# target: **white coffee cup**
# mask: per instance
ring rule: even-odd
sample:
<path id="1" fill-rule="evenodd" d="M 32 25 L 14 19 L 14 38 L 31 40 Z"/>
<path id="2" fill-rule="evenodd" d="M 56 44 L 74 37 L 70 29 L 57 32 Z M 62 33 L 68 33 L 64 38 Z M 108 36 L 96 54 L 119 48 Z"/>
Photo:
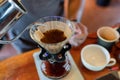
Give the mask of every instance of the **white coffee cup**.
<path id="1" fill-rule="evenodd" d="M 109 54 L 108 50 L 101 46 L 96 44 L 92 44 L 88 45 L 83 48 L 82 47 L 81 54 L 81 60 L 83 65 L 88 69 L 94 71 L 99 71 L 105 68 L 105 67 L 112 66 L 116 64 L 116 60 L 114 58 L 110 58 L 110 54 Z"/>

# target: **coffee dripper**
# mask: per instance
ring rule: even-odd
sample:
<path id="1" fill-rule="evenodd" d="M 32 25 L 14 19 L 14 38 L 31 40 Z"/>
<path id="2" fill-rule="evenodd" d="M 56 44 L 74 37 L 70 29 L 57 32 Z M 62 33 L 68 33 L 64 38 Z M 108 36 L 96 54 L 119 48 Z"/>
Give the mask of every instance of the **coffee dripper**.
<path id="1" fill-rule="evenodd" d="M 66 53 L 71 47 L 71 46 L 68 42 L 71 37 L 72 36 L 74 32 L 74 28 L 70 21 L 62 17 L 56 16 L 51 16 L 47 17 L 44 17 L 40 19 L 36 22 L 32 24 L 28 27 L 30 27 L 30 35 L 33 40 L 38 43 L 40 48 L 40 52 L 39 57 L 41 61 L 42 59 L 41 69 L 44 75 L 49 78 L 56 79 L 61 78 L 68 74 L 70 72 L 71 66 L 69 59 L 69 58 Z M 66 37 L 66 39 L 60 42 L 54 43 L 46 43 L 41 41 L 41 40 L 44 36 L 45 38 L 44 33 L 51 30 L 56 30 L 54 29 L 62 31 Z M 60 35 L 55 36 L 58 37 L 60 37 Z M 56 34 L 51 35 L 53 36 Z"/>

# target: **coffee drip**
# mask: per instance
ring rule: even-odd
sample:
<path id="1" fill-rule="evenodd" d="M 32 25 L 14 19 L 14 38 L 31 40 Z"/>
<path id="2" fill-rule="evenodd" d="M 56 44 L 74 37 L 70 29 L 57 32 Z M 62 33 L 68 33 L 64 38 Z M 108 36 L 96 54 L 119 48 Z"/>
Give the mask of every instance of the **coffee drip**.
<path id="1" fill-rule="evenodd" d="M 56 16 L 48 16 L 50 17 L 46 17 L 42 18 L 36 22 L 30 25 L 31 29 L 30 30 L 30 34 L 31 38 L 39 44 L 40 50 L 39 58 L 42 60 L 41 69 L 44 75 L 49 78 L 56 79 L 64 77 L 66 75 L 70 72 L 71 66 L 69 59 L 69 58 L 66 53 L 71 47 L 71 46 L 68 42 L 71 37 L 72 36 L 74 32 L 74 28 L 69 20 L 66 19 L 62 17 Z"/>

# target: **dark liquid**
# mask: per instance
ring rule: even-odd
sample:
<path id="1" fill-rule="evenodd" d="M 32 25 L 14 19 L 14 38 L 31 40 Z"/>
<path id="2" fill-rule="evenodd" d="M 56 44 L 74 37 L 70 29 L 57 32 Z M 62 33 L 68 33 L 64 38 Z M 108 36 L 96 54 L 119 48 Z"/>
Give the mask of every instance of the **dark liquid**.
<path id="1" fill-rule="evenodd" d="M 100 6 L 108 6 L 110 4 L 111 0 L 97 0 L 97 4 Z"/>
<path id="2" fill-rule="evenodd" d="M 66 64 L 66 61 L 60 63 L 56 62 L 52 64 L 50 63 L 48 62 L 50 61 L 46 61 L 41 64 L 46 66 L 43 68 L 42 66 L 42 71 L 47 77 L 52 78 L 60 78 L 65 76 L 69 71 L 64 68 L 66 68 L 65 65 L 68 65 L 70 66 L 70 63 L 69 62 Z"/>
<path id="3" fill-rule="evenodd" d="M 47 31 L 43 33 L 44 35 L 44 36 L 41 40 L 42 42 L 50 44 L 51 43 L 57 43 L 65 40 L 66 38 L 66 36 L 65 36 L 63 31 L 55 29 L 54 29 Z"/>

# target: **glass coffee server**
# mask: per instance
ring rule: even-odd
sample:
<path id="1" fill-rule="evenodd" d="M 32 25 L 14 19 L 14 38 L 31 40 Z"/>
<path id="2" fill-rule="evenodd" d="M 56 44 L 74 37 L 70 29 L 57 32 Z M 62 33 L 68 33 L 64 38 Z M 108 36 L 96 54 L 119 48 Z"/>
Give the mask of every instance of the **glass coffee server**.
<path id="1" fill-rule="evenodd" d="M 47 16 L 49 17 L 44 17 L 39 19 L 39 20 L 34 23 L 30 25 L 29 24 L 30 30 L 30 35 L 33 40 L 38 43 L 40 48 L 40 52 L 39 57 L 42 62 L 40 67 L 42 72 L 45 76 L 49 78 L 56 79 L 61 78 L 65 76 L 70 72 L 71 66 L 69 58 L 66 53 L 71 47 L 71 46 L 68 42 L 71 37 L 72 36 L 74 32 L 74 28 L 71 22 L 65 18 L 57 16 Z"/>

